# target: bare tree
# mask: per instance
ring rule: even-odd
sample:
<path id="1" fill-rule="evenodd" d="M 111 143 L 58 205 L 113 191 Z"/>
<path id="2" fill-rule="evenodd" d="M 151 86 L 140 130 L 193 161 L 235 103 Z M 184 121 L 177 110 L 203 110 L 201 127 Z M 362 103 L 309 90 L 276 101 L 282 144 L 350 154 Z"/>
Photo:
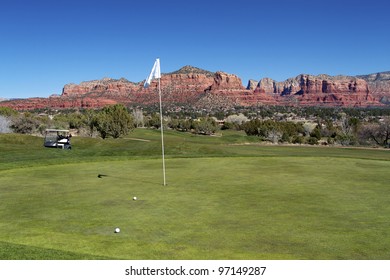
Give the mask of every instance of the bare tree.
<path id="1" fill-rule="evenodd" d="M 310 133 L 316 128 L 317 124 L 315 123 L 313 123 L 307 122 L 303 124 L 303 127 L 304 133 L 306 136 L 310 136 Z"/>
<path id="2" fill-rule="evenodd" d="M 233 114 L 235 115 L 230 115 L 226 118 L 226 122 L 228 122 L 237 125 L 241 125 L 249 120 L 246 116 L 241 113 L 239 115 Z"/>
<path id="3" fill-rule="evenodd" d="M 349 135 L 351 133 L 352 129 L 352 128 L 349 122 L 348 115 L 347 117 L 346 113 L 342 113 L 340 114 L 341 116 L 340 125 L 339 127 L 343 135 Z"/>
<path id="4" fill-rule="evenodd" d="M 273 143 L 275 144 L 279 142 L 278 141 L 282 138 L 283 133 L 277 129 L 275 128 L 273 128 L 269 130 L 267 134 L 267 139 Z"/>
<path id="5" fill-rule="evenodd" d="M 0 115 L 0 133 L 10 133 L 13 131 L 10 129 L 11 123 L 11 121 L 7 117 Z"/>
<path id="6" fill-rule="evenodd" d="M 135 127 L 143 127 L 144 125 L 144 117 L 142 109 L 138 109 L 138 108 L 133 111 L 133 115 L 134 123 Z"/>
<path id="7" fill-rule="evenodd" d="M 372 123 L 364 125 L 359 132 L 359 139 L 363 142 L 374 143 L 380 146 L 390 147 L 390 118 L 385 118 L 379 123 Z"/>

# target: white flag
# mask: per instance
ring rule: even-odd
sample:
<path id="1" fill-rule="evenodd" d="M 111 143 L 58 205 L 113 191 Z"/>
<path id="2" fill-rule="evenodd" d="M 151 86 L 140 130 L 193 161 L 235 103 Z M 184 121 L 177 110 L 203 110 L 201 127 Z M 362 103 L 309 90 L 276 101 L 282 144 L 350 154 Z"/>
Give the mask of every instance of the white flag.
<path id="1" fill-rule="evenodd" d="M 155 79 L 161 78 L 160 65 L 160 63 L 159 58 L 157 58 L 152 69 L 150 74 L 148 78 L 147 79 L 144 84 L 144 88 L 148 88 L 149 87 L 152 80 Z"/>

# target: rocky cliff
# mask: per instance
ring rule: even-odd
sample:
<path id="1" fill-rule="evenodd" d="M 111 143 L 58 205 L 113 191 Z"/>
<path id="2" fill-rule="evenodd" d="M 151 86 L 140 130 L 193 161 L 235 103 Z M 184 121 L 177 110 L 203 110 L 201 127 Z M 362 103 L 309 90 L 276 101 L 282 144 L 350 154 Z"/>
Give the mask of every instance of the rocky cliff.
<path id="1" fill-rule="evenodd" d="M 370 92 L 374 94 L 383 93 L 390 94 L 390 71 L 386 72 L 384 72 L 366 75 L 359 75 L 356 77 L 364 80 L 368 83 L 370 90 Z"/>
<path id="2" fill-rule="evenodd" d="M 369 92 L 368 83 L 364 80 L 356 77 L 320 75 L 317 76 L 302 74 L 296 77 L 288 79 L 282 82 L 277 82 L 269 78 L 263 78 L 258 84 L 255 90 L 259 92 L 282 95 L 292 95 L 315 94 L 334 94 L 332 93 L 343 94 L 360 93 L 366 96 Z"/>
<path id="3" fill-rule="evenodd" d="M 323 74 L 317 76 L 302 74 L 294 78 L 290 78 L 282 82 L 277 82 L 269 78 L 264 78 L 260 80 L 254 91 L 258 93 L 275 96 L 279 103 L 292 102 L 301 105 L 322 105 L 345 106 L 359 106 L 380 105 L 378 101 L 370 94 L 369 85 L 365 80 L 356 77 L 342 76 L 331 76 Z M 279 97 L 285 97 L 284 100 Z"/>
<path id="4" fill-rule="evenodd" d="M 365 80 L 368 84 L 370 91 L 370 92 L 375 99 L 380 100 L 380 102 L 386 104 L 390 105 L 390 71 L 386 72 L 384 72 L 366 75 L 362 75 L 356 76 L 359 78 Z"/>
<path id="5" fill-rule="evenodd" d="M 78 85 L 73 83 L 65 85 L 62 91 L 62 96 L 75 96 L 93 92 L 98 93 L 108 93 L 125 94 L 130 91 L 139 89 L 138 88 L 137 84 L 131 82 L 123 78 L 118 80 L 109 78 L 104 78 L 100 80 L 96 80 L 85 82 L 83 82 Z"/>
<path id="6" fill-rule="evenodd" d="M 353 77 L 345 76 L 314 75 L 302 74 L 284 81 L 278 82 L 270 78 L 264 78 L 259 81 L 250 80 L 246 89 L 242 84 L 241 79 L 235 75 L 220 71 L 216 73 L 190 66 L 185 66 L 177 71 L 163 74 L 160 82 L 164 105 L 185 106 L 190 106 L 207 109 L 214 108 L 222 109 L 235 106 L 247 106 L 267 104 L 279 105 L 308 106 L 383 106 L 390 102 L 390 72 Z M 34 98 L 19 100 L 11 100 L 0 102 L 0 106 L 8 106 L 20 110 L 27 110 L 41 108 L 68 108 L 72 107 L 85 108 L 103 107 L 110 104 L 121 103 L 128 105 L 145 105 L 158 103 L 158 96 L 157 92 L 158 82 L 154 80 L 148 89 L 143 89 L 143 82 L 135 83 L 123 78 L 117 79 L 105 78 L 76 84 L 68 84 L 64 86 L 61 96 L 52 96 L 48 98 Z"/>
<path id="7" fill-rule="evenodd" d="M 245 89 L 242 84 L 241 79 L 235 75 L 222 72 L 213 73 L 205 70 L 190 66 L 185 66 L 177 71 L 169 73 L 163 74 L 160 81 L 162 94 L 164 97 L 164 103 L 174 103 L 180 105 L 187 105 L 194 104 L 207 93 L 230 92 L 244 91 Z M 102 97 L 130 104 L 150 104 L 158 102 L 158 95 L 156 94 L 158 89 L 158 83 L 155 79 L 147 89 L 143 89 L 143 82 L 134 83 L 122 78 L 118 80 L 103 78 L 105 79 L 79 83 L 79 85 L 73 84 L 68 84 L 64 86 L 61 97 Z"/>

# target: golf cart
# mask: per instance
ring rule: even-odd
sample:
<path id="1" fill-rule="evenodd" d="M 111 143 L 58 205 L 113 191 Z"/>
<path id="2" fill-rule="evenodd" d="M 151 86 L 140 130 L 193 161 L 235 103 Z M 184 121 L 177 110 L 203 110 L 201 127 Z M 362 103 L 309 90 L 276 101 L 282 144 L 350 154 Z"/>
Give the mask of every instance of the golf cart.
<path id="1" fill-rule="evenodd" d="M 48 129 L 46 129 L 44 141 L 44 147 L 52 148 L 71 149 L 71 146 L 70 139 L 72 136 L 69 132 L 69 130 Z"/>

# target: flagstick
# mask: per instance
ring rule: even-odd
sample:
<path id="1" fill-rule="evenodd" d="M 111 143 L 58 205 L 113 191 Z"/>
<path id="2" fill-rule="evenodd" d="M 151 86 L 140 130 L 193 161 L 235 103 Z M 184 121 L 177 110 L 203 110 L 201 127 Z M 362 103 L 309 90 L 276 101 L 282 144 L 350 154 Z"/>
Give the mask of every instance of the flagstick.
<path id="1" fill-rule="evenodd" d="M 165 158 L 164 145 L 163 128 L 163 122 L 162 105 L 161 91 L 160 82 L 160 77 L 158 80 L 159 102 L 160 106 L 160 116 L 161 134 L 162 154 L 163 172 L 163 185 L 166 186 L 166 180 L 165 163 Z"/>

